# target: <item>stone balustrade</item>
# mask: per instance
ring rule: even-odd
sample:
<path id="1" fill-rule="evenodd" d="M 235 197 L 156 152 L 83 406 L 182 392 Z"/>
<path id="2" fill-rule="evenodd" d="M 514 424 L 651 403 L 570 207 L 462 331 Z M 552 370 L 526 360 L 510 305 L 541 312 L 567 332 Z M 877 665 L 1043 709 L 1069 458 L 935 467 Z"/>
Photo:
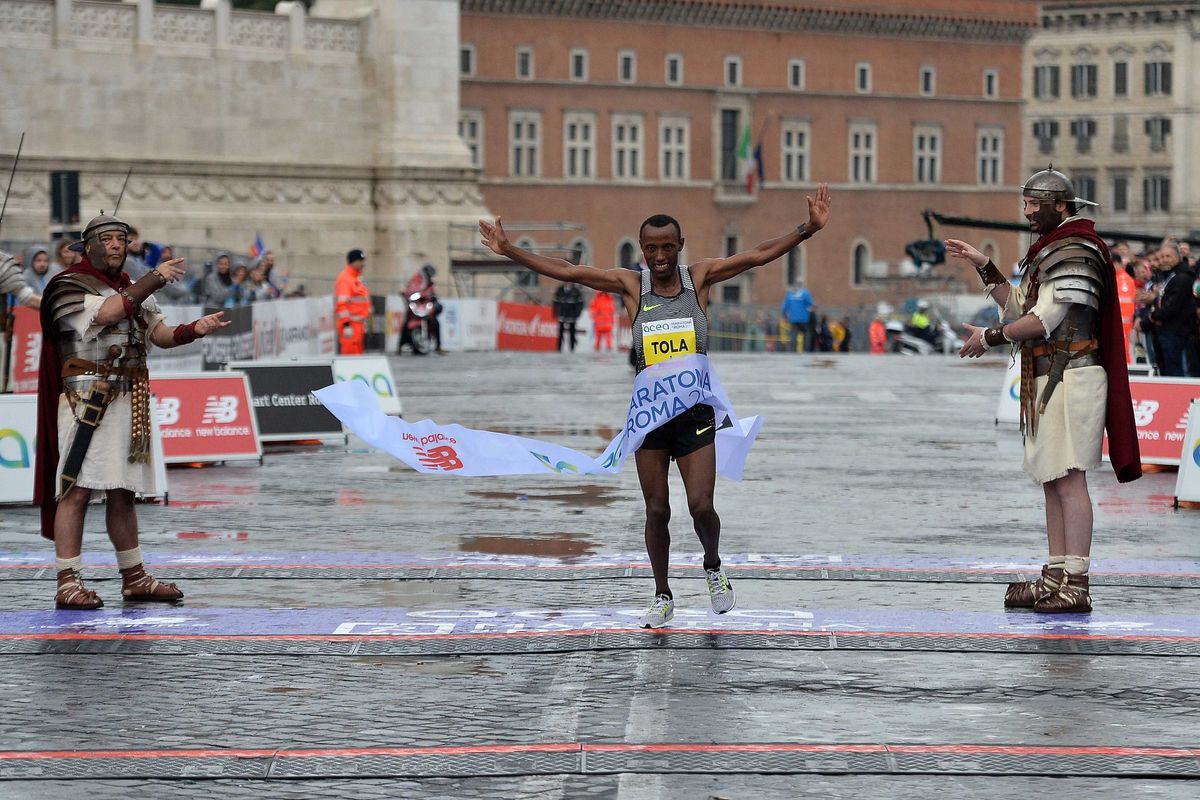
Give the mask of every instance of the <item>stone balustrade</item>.
<path id="1" fill-rule="evenodd" d="M 364 41 L 362 19 L 308 18 L 303 3 L 290 0 L 277 3 L 274 13 L 233 11 L 229 0 L 203 0 L 200 7 L 157 4 L 152 0 L 0 0 L 0 37 L 46 38 L 54 42 L 87 40 L 91 43 L 133 43 L 141 46 L 215 50 L 244 49 L 265 53 L 316 54 L 358 58 Z"/>

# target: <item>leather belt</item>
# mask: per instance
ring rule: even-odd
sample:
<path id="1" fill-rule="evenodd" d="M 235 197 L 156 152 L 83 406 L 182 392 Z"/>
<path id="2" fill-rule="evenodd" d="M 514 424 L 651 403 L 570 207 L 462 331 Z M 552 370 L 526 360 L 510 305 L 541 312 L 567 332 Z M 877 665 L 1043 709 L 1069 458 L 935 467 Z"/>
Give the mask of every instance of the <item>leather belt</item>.
<path id="1" fill-rule="evenodd" d="M 1101 365 L 1098 339 L 1088 339 L 1071 342 L 1065 347 L 1071 354 L 1070 358 L 1064 369 L 1073 369 L 1088 366 Z M 1059 349 L 1055 342 L 1044 341 L 1030 347 L 1033 358 L 1034 377 L 1040 377 L 1049 374 L 1054 355 Z"/>
<path id="2" fill-rule="evenodd" d="M 72 357 L 65 362 L 62 368 L 62 375 L 63 379 L 85 375 L 94 375 L 98 377 L 106 374 L 114 378 L 134 379 L 148 375 L 148 371 L 145 365 L 137 364 L 108 367 L 103 363 Z"/>

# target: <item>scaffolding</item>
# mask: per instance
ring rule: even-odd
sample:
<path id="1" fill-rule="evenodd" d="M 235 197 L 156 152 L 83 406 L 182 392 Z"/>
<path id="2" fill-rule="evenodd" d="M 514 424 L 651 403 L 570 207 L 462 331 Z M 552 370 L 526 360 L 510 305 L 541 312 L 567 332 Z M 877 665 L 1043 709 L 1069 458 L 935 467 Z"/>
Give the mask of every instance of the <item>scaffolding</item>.
<path id="1" fill-rule="evenodd" d="M 508 259 L 497 256 L 481 243 L 478 226 L 471 224 L 451 223 L 449 233 L 449 270 L 459 297 L 488 297 L 500 300 L 513 299 L 537 303 L 543 301 L 538 292 L 538 275 Z M 559 258 L 578 264 L 585 253 L 577 243 L 585 239 L 586 225 L 560 222 L 504 222 L 505 230 L 512 242 L 537 254 Z"/>

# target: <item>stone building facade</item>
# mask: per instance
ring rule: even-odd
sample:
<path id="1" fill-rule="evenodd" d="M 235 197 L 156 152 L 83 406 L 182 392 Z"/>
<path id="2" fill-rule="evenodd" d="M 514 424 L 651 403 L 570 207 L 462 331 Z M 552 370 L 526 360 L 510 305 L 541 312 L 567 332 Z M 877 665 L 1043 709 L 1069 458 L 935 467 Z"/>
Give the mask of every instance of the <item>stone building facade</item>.
<path id="1" fill-rule="evenodd" d="M 906 243 L 926 237 L 922 209 L 1019 223 L 1023 46 L 1036 21 L 1036 3 L 942 0 L 819 4 L 773 0 L 669 0 L 584 3 L 567 0 L 462 0 L 460 71 L 462 76 L 460 129 L 483 176 L 482 189 L 489 207 L 509 220 L 564 219 L 587 226 L 569 245 L 583 259 L 603 267 L 636 260 L 637 225 L 652 213 L 669 212 L 682 221 L 688 259 L 727 254 L 787 232 L 808 217 L 805 196 L 826 180 L 834 195 L 834 219 L 829 229 L 782 260 L 725 285 L 717 300 L 777 304 L 791 281 L 803 277 L 824 307 L 854 308 L 935 291 L 976 288 L 977 279 L 952 265 L 937 267 L 928 281 L 902 277 Z M 1022 234 L 941 230 L 987 244 L 1000 264 L 1012 264 L 1024 243 Z M 737 154 L 748 130 L 751 150 L 761 144 L 764 180 L 748 190 Z M 528 243 L 554 245 L 532 231 Z"/>
<path id="2" fill-rule="evenodd" d="M 260 231 L 281 262 L 309 282 L 309 290 L 326 291 L 349 249 L 360 247 L 369 253 L 368 276 L 379 289 L 401 285 L 424 261 L 447 267 L 452 226 L 470 224 L 486 212 L 468 152 L 457 135 L 459 9 L 456 0 L 318 0 L 309 16 L 300 2 L 280 2 L 274 14 L 233 11 L 228 0 L 204 0 L 199 8 L 155 3 L 151 0 L 0 0 L 0 165 L 7 175 L 21 132 L 26 138 L 1 235 L 4 240 L 44 240 L 50 231 L 51 171 L 78 171 L 81 218 L 112 209 L 128 171 L 132 170 L 120 209 L 147 237 L 180 245 L 246 248 Z"/>
<path id="3" fill-rule="evenodd" d="M 1200 88 L 1196 59 L 1200 53 L 1200 2 L 1163 1 L 1157 2 L 1049 2 L 1042 5 L 1039 29 L 1031 36 L 1026 52 L 1025 169 L 1043 169 L 1049 161 L 1070 174 L 1082 196 L 1102 203 L 1093 213 L 1101 228 L 1156 234 L 1188 235 L 1200 228 L 1200 163 L 1187 155 L 1200 132 L 1194 117 Z"/>

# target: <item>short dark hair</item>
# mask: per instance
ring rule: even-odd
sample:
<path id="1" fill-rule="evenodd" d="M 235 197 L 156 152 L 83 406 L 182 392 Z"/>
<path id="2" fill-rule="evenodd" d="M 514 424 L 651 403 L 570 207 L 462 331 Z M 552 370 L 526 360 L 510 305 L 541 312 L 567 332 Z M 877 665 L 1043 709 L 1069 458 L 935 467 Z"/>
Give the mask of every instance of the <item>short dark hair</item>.
<path id="1" fill-rule="evenodd" d="M 658 227 L 674 226 L 678 239 L 683 240 L 680 223 L 674 218 L 665 214 L 655 214 L 644 221 L 639 228 L 639 240 L 641 237 L 642 233 L 646 227 Z"/>

